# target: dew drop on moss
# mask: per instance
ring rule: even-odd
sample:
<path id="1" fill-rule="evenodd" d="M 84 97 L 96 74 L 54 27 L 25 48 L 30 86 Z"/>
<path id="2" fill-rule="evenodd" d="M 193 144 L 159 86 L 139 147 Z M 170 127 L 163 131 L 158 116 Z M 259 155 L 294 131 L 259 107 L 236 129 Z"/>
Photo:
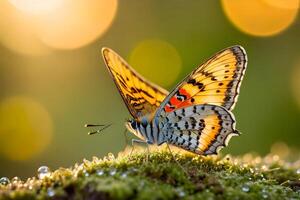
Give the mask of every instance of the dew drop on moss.
<path id="1" fill-rule="evenodd" d="M 269 196 L 266 190 L 264 188 L 261 192 L 261 194 L 262 198 L 267 199 Z"/>
<path id="2" fill-rule="evenodd" d="M 242 191 L 245 192 L 249 192 L 250 191 L 250 187 L 247 185 L 243 185 L 242 187 Z"/>
<path id="3" fill-rule="evenodd" d="M 38 168 L 37 173 L 38 171 L 38 178 L 40 179 L 44 179 L 46 177 L 50 177 L 51 173 L 50 169 L 46 166 L 40 166 L 42 167 Z"/>
<path id="4" fill-rule="evenodd" d="M 7 185 L 11 182 L 10 181 L 7 177 L 3 177 L 1 178 L 0 179 L 0 185 Z"/>
<path id="5" fill-rule="evenodd" d="M 129 170 L 130 173 L 135 174 L 138 172 L 138 169 L 137 169 L 133 167 L 132 166 Z"/>
<path id="6" fill-rule="evenodd" d="M 121 178 L 125 178 L 123 179 L 127 178 L 128 174 L 128 173 L 125 172 L 121 174 Z"/>
<path id="7" fill-rule="evenodd" d="M 48 188 L 47 190 L 47 194 L 50 198 L 51 197 L 55 196 L 55 192 L 53 188 Z"/>
<path id="8" fill-rule="evenodd" d="M 177 188 L 176 191 L 179 197 L 184 197 L 185 196 L 185 192 L 180 188 Z"/>
<path id="9" fill-rule="evenodd" d="M 115 169 L 111 169 L 109 173 L 112 177 L 113 176 L 116 174 L 117 170 Z"/>
<path id="10" fill-rule="evenodd" d="M 96 172 L 97 175 L 99 176 L 103 176 L 104 175 L 104 171 L 102 169 L 98 169 Z"/>
<path id="11" fill-rule="evenodd" d="M 90 176 L 89 172 L 84 169 L 82 172 L 82 174 L 86 177 Z"/>

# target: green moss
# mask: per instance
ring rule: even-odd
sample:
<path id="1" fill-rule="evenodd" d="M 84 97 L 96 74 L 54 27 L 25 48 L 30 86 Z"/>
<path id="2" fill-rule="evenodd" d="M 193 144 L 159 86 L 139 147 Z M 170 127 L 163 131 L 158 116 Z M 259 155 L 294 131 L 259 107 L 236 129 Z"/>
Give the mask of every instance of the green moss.
<path id="1" fill-rule="evenodd" d="M 41 179 L 35 178 L 31 178 L 24 182 L 20 180 L 12 180 L 10 184 L 6 185 L 0 185 L 0 199 L 70 199 L 172 199 L 288 199 L 300 199 L 300 174 L 296 172 L 298 165 L 284 162 L 276 157 L 268 156 L 264 158 L 256 157 L 249 154 L 239 158 L 229 156 L 221 157 L 205 157 L 186 154 L 174 153 L 175 161 L 169 151 L 161 150 L 157 150 L 149 154 L 141 153 L 135 153 L 130 156 L 125 154 L 115 159 L 111 154 L 102 159 L 94 158 L 92 161 L 84 160 L 82 164 L 75 164 L 75 166 L 67 169 L 61 168 Z"/>

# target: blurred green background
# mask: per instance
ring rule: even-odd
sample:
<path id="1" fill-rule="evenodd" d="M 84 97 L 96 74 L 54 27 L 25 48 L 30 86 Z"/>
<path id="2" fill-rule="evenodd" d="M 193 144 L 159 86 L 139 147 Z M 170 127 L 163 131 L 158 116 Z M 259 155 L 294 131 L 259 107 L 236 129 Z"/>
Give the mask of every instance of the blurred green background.
<path id="1" fill-rule="evenodd" d="M 246 49 L 249 61 L 239 100 L 234 111 L 237 121 L 237 128 L 244 134 L 237 138 L 233 138 L 229 146 L 221 152 L 236 154 L 242 154 L 249 151 L 267 154 L 274 143 L 283 142 L 290 147 L 298 148 L 300 144 L 300 43 L 299 0 L 224 0 L 220 1 L 180 0 L 132 0 L 128 1 L 116 0 L 1 0 L 0 5 L 0 120 L 0 175 L 11 178 L 15 176 L 26 177 L 34 175 L 39 166 L 46 165 L 54 169 L 61 166 L 68 167 L 84 158 L 90 158 L 95 155 L 100 157 L 110 152 L 116 153 L 124 149 L 125 141 L 123 134 L 125 119 L 129 117 L 129 113 L 103 63 L 100 52 L 102 46 L 106 46 L 112 48 L 127 60 L 138 71 L 150 80 L 159 84 L 169 90 L 197 66 L 213 54 L 226 47 L 239 44 Z M 99 135 L 87 136 L 88 130 L 83 126 L 87 123 L 113 123 L 111 127 Z"/>

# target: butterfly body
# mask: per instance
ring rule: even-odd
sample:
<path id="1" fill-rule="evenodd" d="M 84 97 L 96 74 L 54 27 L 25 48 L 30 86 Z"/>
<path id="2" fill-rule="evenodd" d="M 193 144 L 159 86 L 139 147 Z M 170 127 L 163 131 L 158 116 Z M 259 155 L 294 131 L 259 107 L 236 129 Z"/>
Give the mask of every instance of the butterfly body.
<path id="1" fill-rule="evenodd" d="M 233 46 L 219 52 L 194 70 L 169 93 L 162 88 L 148 81 L 139 74 L 124 61 L 120 56 L 110 49 L 104 47 L 102 52 L 105 63 L 127 107 L 133 118 L 125 123 L 127 129 L 141 139 L 150 144 L 160 145 L 166 143 L 174 145 L 197 154 L 206 155 L 217 154 L 220 149 L 227 145 L 231 137 L 239 135 L 239 133 L 235 128 L 235 119 L 232 111 L 237 100 L 239 92 L 239 88 L 245 72 L 247 61 L 247 57 L 243 48 L 239 46 Z"/>
<path id="2" fill-rule="evenodd" d="M 151 144 L 161 145 L 161 144 L 165 143 L 167 138 L 166 138 L 164 134 L 161 133 L 157 122 L 154 120 L 149 121 L 146 119 L 140 122 L 133 119 L 132 119 L 127 122 L 126 123 L 125 125 L 128 130 L 133 133 L 141 139 L 145 141 L 146 143 Z"/>

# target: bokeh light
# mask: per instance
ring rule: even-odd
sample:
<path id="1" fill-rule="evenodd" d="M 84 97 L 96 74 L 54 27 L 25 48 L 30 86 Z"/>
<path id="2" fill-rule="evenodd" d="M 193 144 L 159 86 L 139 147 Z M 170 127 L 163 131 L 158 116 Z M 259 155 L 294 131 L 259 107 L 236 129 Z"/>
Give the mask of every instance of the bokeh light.
<path id="1" fill-rule="evenodd" d="M 140 73 L 148 79 L 157 84 L 161 86 L 172 86 L 177 78 L 180 72 L 182 63 L 180 56 L 175 47 L 169 43 L 165 41 L 156 39 L 150 40 L 145 40 L 137 44 L 131 53 L 129 59 L 129 63 Z"/>
<path id="2" fill-rule="evenodd" d="M 273 155 L 277 155 L 281 158 L 285 158 L 286 157 L 290 154 L 290 150 L 288 146 L 283 142 L 278 142 L 274 143 L 271 147 L 270 151 Z"/>
<path id="3" fill-rule="evenodd" d="M 271 5 L 279 8 L 290 9 L 298 9 L 300 5 L 300 1 L 298 0 L 263 0 L 267 3 Z"/>
<path id="4" fill-rule="evenodd" d="M 36 34 L 36 27 L 33 18 L 21 12 L 15 6 L 4 0 L 0 2 L 0 10 L 1 14 L 0 21 L 0 30 L 1 28 L 0 37 L 0 43 L 12 51 L 23 54 L 30 55 L 41 55 L 49 53 L 49 48 L 40 41 Z"/>
<path id="5" fill-rule="evenodd" d="M 0 2 L 0 13 L 1 11 L 0 25 L 1 30 L 0 37 L 0 41 L 3 45 L 12 50 L 19 53 L 33 55 L 40 55 L 49 53 L 51 48 L 66 49 L 72 49 L 79 48 L 92 42 L 102 35 L 108 29 L 116 15 L 117 7 L 118 3 L 117 0 L 91 0 L 89 1 L 81 0 L 4 0 Z"/>
<path id="6" fill-rule="evenodd" d="M 58 8 L 63 4 L 63 0 L 22 0 L 10 0 L 8 1 L 16 7 L 16 8 L 29 14 L 44 14 L 53 11 Z"/>
<path id="7" fill-rule="evenodd" d="M 116 14 L 117 8 L 117 0 L 92 0 L 88 1 L 84 0 L 65 0 L 64 5 L 59 7 L 52 12 L 48 15 L 44 15 L 39 18 L 39 24 L 38 33 L 42 41 L 46 44 L 50 46 L 55 48 L 66 49 L 72 49 L 81 47 L 90 43 L 96 39 L 104 33 L 108 28 L 111 24 Z"/>
<path id="8" fill-rule="evenodd" d="M 298 10 L 297 2 L 292 0 L 287 1 L 273 0 L 244 0 L 238 1 L 226 0 L 222 0 L 223 9 L 225 13 L 229 19 L 237 28 L 246 33 L 251 35 L 260 36 L 269 36 L 277 34 L 289 27 L 294 21 L 297 16 Z M 281 6 L 283 3 L 287 7 Z"/>
<path id="9" fill-rule="evenodd" d="M 8 159 L 18 161 L 31 159 L 35 156 L 39 155 L 49 144 L 51 140 L 52 136 L 53 127 L 51 118 L 48 112 L 42 105 L 35 101 L 27 97 L 10 97 L 2 101 L 0 105 L 0 138 L 1 136 L 0 145 L 0 154 Z"/>

